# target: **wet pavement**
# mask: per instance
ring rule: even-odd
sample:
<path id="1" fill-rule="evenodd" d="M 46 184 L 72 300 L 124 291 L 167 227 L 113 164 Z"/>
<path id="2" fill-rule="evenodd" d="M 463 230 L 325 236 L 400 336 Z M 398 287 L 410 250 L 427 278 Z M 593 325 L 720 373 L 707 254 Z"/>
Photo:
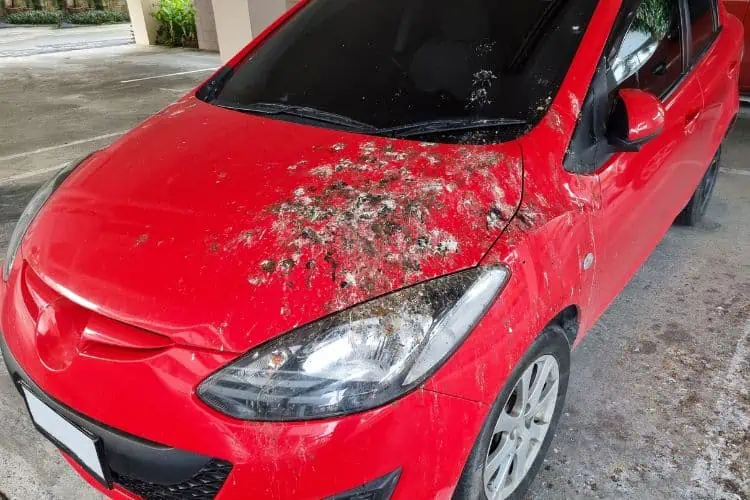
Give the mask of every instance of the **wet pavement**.
<path id="1" fill-rule="evenodd" d="M 122 24 L 60 28 L 50 26 L 30 27 L 15 27 L 11 25 L 0 25 L 0 58 L 9 57 L 23 57 L 41 54 L 106 47 L 120 46 L 134 43 L 133 35 L 130 23 Z"/>
<path id="2" fill-rule="evenodd" d="M 534 483 L 531 499 L 605 498 L 747 500 L 750 496 L 750 161 L 750 114 L 746 111 L 726 144 L 722 171 L 704 222 L 697 228 L 673 227 L 624 291 L 619 295 L 573 355 L 573 364 L 566 408 L 544 468 Z"/>

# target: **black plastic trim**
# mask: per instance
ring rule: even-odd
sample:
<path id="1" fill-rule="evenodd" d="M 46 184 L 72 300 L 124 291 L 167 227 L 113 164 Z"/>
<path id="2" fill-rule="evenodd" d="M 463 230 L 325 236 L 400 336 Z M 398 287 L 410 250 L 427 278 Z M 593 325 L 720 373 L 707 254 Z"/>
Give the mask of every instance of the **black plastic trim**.
<path id="1" fill-rule="evenodd" d="M 231 463 L 219 460 L 212 460 L 193 477 L 187 481 L 167 486 L 146 482 L 139 479 L 115 473 L 113 477 L 113 481 L 146 500 L 182 500 L 186 499 L 197 500 L 213 500 L 219 493 L 232 469 Z"/>
<path id="2" fill-rule="evenodd" d="M 377 500 L 389 500 L 394 492 L 401 474 L 401 468 L 391 473 L 369 482 L 362 486 L 327 498 L 324 500 L 356 500 L 360 499 Z"/>

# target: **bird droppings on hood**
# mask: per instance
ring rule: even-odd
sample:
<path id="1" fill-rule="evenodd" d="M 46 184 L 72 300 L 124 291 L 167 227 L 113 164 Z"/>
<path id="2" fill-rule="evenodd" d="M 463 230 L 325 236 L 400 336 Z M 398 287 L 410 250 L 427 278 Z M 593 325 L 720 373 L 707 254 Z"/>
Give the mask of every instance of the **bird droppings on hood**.
<path id="1" fill-rule="evenodd" d="M 320 177 L 327 178 L 332 176 L 334 172 L 333 166 L 329 165 L 321 165 L 323 166 L 316 167 L 311 170 L 311 174 Z"/>
<path id="2" fill-rule="evenodd" d="M 298 162 L 289 166 L 288 169 L 288 170 L 293 171 L 297 170 L 300 167 L 304 166 L 308 163 L 306 160 L 302 160 Z"/>
<path id="3" fill-rule="evenodd" d="M 256 286 L 258 286 L 264 283 L 265 283 L 265 278 L 259 276 L 255 276 L 251 275 L 249 276 L 248 277 L 248 281 L 251 285 Z"/>
<path id="4" fill-rule="evenodd" d="M 300 180 L 286 198 L 257 215 L 253 227 L 269 227 L 263 234 L 248 228 L 233 236 L 232 241 L 263 250 L 267 253 L 256 270 L 250 270 L 247 280 L 250 285 L 257 287 L 278 279 L 286 290 L 302 286 L 313 287 L 316 280 L 327 275 L 338 291 L 327 309 L 334 311 L 397 288 L 422 276 L 425 265 L 451 260 L 462 251 L 460 239 L 452 231 L 481 231 L 494 234 L 512 217 L 516 207 L 506 202 L 505 189 L 519 190 L 521 181 L 521 160 L 508 160 L 500 153 L 479 147 L 460 147 L 445 151 L 430 143 L 410 143 L 406 148 L 393 140 L 362 142 L 358 148 L 337 143 L 327 147 L 315 147 L 343 155 L 334 162 L 316 165 L 301 161 L 288 168 Z M 446 214 L 456 210 L 467 224 L 456 226 Z"/>
<path id="5" fill-rule="evenodd" d="M 137 239 L 136 238 L 135 246 L 141 246 L 147 242 L 150 236 L 146 233 L 139 235 Z"/>
<path id="6" fill-rule="evenodd" d="M 240 235 L 237 240 L 237 242 L 246 246 L 248 246 L 252 245 L 255 236 L 253 231 L 245 231 L 240 234 Z"/>
<path id="7" fill-rule="evenodd" d="M 287 258 L 282 260 L 279 264 L 279 270 L 280 270 L 285 273 L 288 274 L 296 264 L 295 260 L 293 259 Z"/>
<path id="8" fill-rule="evenodd" d="M 529 206 L 525 204 L 523 204 L 516 214 L 520 223 L 528 228 L 535 226 L 535 222 L 539 216 L 539 213 Z"/>
<path id="9" fill-rule="evenodd" d="M 493 206 L 490 209 L 487 215 L 487 225 L 489 229 L 500 229 L 506 221 L 503 220 L 503 215 L 501 210 L 497 207 Z"/>
<path id="10" fill-rule="evenodd" d="M 261 269 L 266 272 L 269 273 L 273 272 L 276 268 L 276 263 L 274 260 L 268 259 L 263 261 L 260 264 Z"/>

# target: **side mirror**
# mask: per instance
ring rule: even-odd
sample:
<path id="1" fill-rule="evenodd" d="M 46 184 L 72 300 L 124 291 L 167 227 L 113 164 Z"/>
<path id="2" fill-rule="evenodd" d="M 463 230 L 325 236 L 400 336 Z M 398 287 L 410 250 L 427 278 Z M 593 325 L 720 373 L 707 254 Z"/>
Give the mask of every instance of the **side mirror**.
<path id="1" fill-rule="evenodd" d="M 642 145 L 659 135 L 663 131 L 665 120 L 665 111 L 659 99 L 651 93 L 635 89 L 621 89 L 614 107 L 610 115 L 607 127 L 607 140 L 619 151 L 639 151 Z"/>

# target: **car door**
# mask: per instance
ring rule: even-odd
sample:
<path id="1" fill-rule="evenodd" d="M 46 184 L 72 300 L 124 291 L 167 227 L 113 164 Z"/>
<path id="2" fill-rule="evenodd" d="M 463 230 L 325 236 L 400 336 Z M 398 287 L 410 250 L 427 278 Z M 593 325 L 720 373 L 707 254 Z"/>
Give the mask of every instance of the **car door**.
<path id="1" fill-rule="evenodd" d="M 744 42 L 745 50 L 744 59 L 740 62 L 739 87 L 743 93 L 750 93 L 750 0 L 724 0 L 724 3 L 729 13 L 737 17 L 743 23 L 745 28 L 744 35 Z"/>
<path id="2" fill-rule="evenodd" d="M 617 152 L 608 156 L 595 172 L 599 179 L 601 192 L 601 208 L 592 220 L 597 252 L 597 278 L 594 288 L 594 309 L 601 312 L 617 294 L 659 242 L 689 198 L 691 180 L 685 178 L 683 171 L 694 161 L 696 122 L 702 112 L 703 98 L 698 80 L 686 71 L 686 34 L 679 0 L 643 1 L 637 8 L 624 35 L 611 49 L 613 56 L 607 58 L 606 70 L 608 82 L 609 102 L 613 102 L 619 90 L 626 88 L 636 88 L 648 91 L 661 98 L 665 109 L 665 127 L 662 133 L 646 144 L 637 152 Z"/>
<path id="3" fill-rule="evenodd" d="M 738 98 L 738 74 L 740 70 L 741 54 L 738 50 L 736 37 L 732 36 L 734 25 L 730 25 L 728 30 L 720 31 L 717 0 L 686 0 L 691 28 L 690 62 L 701 84 L 705 102 L 705 109 L 698 122 L 698 131 L 703 142 L 701 168 L 697 173 L 696 185 L 724 137 L 726 127 L 735 112 Z"/>

